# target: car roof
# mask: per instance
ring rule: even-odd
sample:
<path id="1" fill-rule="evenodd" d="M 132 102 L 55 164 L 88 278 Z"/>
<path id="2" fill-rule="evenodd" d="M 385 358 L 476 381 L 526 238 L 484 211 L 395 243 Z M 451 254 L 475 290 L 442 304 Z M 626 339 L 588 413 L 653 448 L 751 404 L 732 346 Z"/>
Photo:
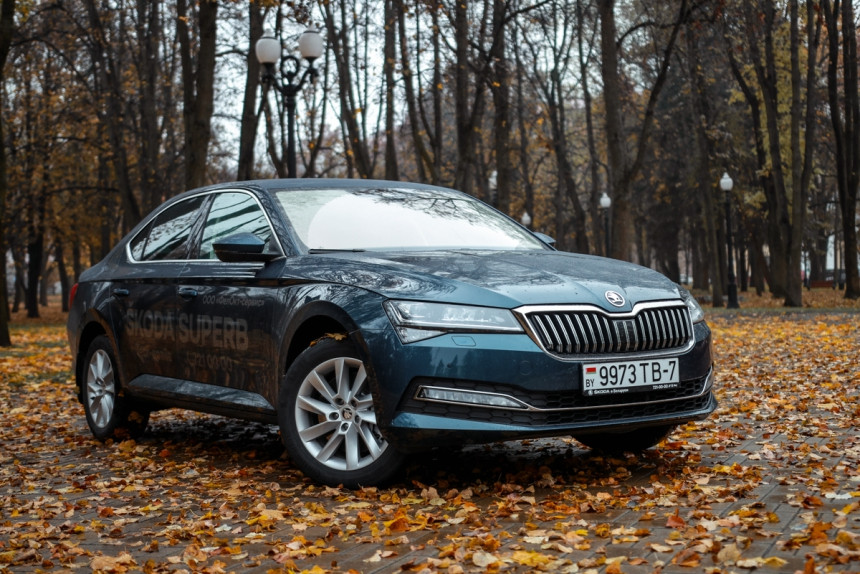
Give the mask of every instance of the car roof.
<path id="1" fill-rule="evenodd" d="M 427 184 L 402 181 L 396 181 L 369 179 L 329 178 L 297 178 L 295 179 L 262 179 L 221 183 L 192 190 L 181 195 L 221 189 L 254 188 L 262 191 L 271 192 L 293 189 L 362 189 L 373 188 L 411 190 L 433 192 L 449 195 L 466 195 L 461 192 L 448 188 Z"/>

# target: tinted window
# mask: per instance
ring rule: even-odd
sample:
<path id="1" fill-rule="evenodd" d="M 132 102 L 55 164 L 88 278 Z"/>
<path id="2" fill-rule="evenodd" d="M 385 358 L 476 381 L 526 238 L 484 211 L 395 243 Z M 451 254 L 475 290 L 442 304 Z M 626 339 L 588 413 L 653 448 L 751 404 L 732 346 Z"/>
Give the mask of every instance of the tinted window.
<path id="1" fill-rule="evenodd" d="M 202 241 L 198 256 L 199 259 L 217 259 L 213 247 L 213 243 L 237 233 L 252 233 L 265 242 L 269 242 L 272 238 L 272 232 L 267 219 L 264 213 L 254 198 L 246 193 L 234 192 L 219 193 L 213 202 L 206 220 Z M 272 250 L 273 246 L 269 245 L 266 250 Z"/>
<path id="2" fill-rule="evenodd" d="M 151 223 L 136 236 L 133 239 L 130 243 L 130 249 L 133 259 L 140 261 L 143 257 L 145 247 L 151 225 Z"/>
<path id="3" fill-rule="evenodd" d="M 150 261 L 155 260 L 170 260 L 185 259 L 188 254 L 188 241 L 192 227 L 199 216 L 198 212 L 206 196 L 198 196 L 180 202 L 161 212 L 147 228 L 149 232 L 145 230 L 133 240 L 131 247 L 135 259 Z"/>

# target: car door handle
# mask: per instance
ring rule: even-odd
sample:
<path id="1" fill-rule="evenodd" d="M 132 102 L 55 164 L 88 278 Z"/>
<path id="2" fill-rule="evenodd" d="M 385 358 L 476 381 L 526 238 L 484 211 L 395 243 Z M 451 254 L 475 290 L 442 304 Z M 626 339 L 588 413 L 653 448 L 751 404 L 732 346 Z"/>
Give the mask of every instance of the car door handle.
<path id="1" fill-rule="evenodd" d="M 191 288 L 184 287 L 178 289 L 178 293 L 181 298 L 188 300 L 193 298 L 198 295 L 198 290 Z"/>
<path id="2" fill-rule="evenodd" d="M 117 288 L 112 291 L 113 295 L 117 297 L 127 297 L 129 294 L 129 290 L 124 288 Z"/>

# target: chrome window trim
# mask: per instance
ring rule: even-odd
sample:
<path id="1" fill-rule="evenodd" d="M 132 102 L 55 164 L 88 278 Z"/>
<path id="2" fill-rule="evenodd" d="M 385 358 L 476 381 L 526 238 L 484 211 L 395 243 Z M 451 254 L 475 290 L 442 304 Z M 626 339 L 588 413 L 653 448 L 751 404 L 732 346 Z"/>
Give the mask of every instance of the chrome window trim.
<path id="1" fill-rule="evenodd" d="M 695 346 L 695 326 L 691 320 L 686 303 L 681 299 L 643 302 L 637 303 L 628 311 L 612 312 L 596 305 L 586 304 L 562 305 L 524 305 L 511 310 L 529 337 L 544 353 L 558 360 L 565 362 L 579 362 L 583 360 L 599 360 L 606 362 L 635 359 L 662 358 L 684 354 Z M 684 347 L 652 351 L 645 351 L 607 354 L 603 353 L 586 353 L 568 356 L 557 354 L 547 349 L 543 344 L 540 337 L 532 328 L 527 316 L 531 313 L 559 313 L 596 312 L 608 319 L 633 319 L 644 309 L 678 308 L 684 310 L 691 334 L 690 339 Z M 582 323 L 577 315 L 577 322 Z"/>
<path id="2" fill-rule="evenodd" d="M 254 194 L 247 190 L 239 188 L 225 188 L 223 189 L 211 190 L 191 195 L 179 201 L 173 202 L 168 205 L 162 205 L 160 209 L 149 216 L 148 221 L 151 222 L 167 209 L 183 201 L 187 201 L 196 198 L 215 194 L 228 193 L 242 193 L 252 198 L 265 216 L 281 254 L 286 253 L 276 231 L 269 214 Z M 146 230 L 148 224 L 126 242 L 125 250 L 127 259 L 131 264 L 176 263 L 186 263 L 190 262 L 209 263 L 246 267 L 250 269 L 260 269 L 265 265 L 253 262 L 247 263 L 229 263 L 214 259 L 171 259 L 149 260 L 138 260 L 133 257 L 130 246 L 138 236 Z"/>

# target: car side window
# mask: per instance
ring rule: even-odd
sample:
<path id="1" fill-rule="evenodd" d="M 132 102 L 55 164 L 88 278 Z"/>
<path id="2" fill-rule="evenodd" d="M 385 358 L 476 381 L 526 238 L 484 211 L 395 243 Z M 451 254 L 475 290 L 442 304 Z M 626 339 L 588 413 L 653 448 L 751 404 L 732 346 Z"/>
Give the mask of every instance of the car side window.
<path id="1" fill-rule="evenodd" d="M 131 250 L 135 259 L 142 261 L 177 260 L 186 259 L 189 251 L 189 239 L 194 223 L 198 220 L 200 207 L 204 204 L 205 196 L 198 196 L 177 203 L 160 213 L 145 230 L 132 240 Z"/>
<path id="2" fill-rule="evenodd" d="M 134 260 L 139 261 L 143 260 L 144 251 L 149 233 L 152 226 L 151 221 L 144 229 L 133 238 L 129 245 L 132 256 Z"/>
<path id="3" fill-rule="evenodd" d="M 196 259 L 217 259 L 212 244 L 231 235 L 239 233 L 251 233 L 267 243 L 267 251 L 278 250 L 272 245 L 273 233 L 268 221 L 262 209 L 254 198 L 247 193 L 235 192 L 225 192 L 217 195 L 212 203 L 204 226 L 201 245 Z"/>

